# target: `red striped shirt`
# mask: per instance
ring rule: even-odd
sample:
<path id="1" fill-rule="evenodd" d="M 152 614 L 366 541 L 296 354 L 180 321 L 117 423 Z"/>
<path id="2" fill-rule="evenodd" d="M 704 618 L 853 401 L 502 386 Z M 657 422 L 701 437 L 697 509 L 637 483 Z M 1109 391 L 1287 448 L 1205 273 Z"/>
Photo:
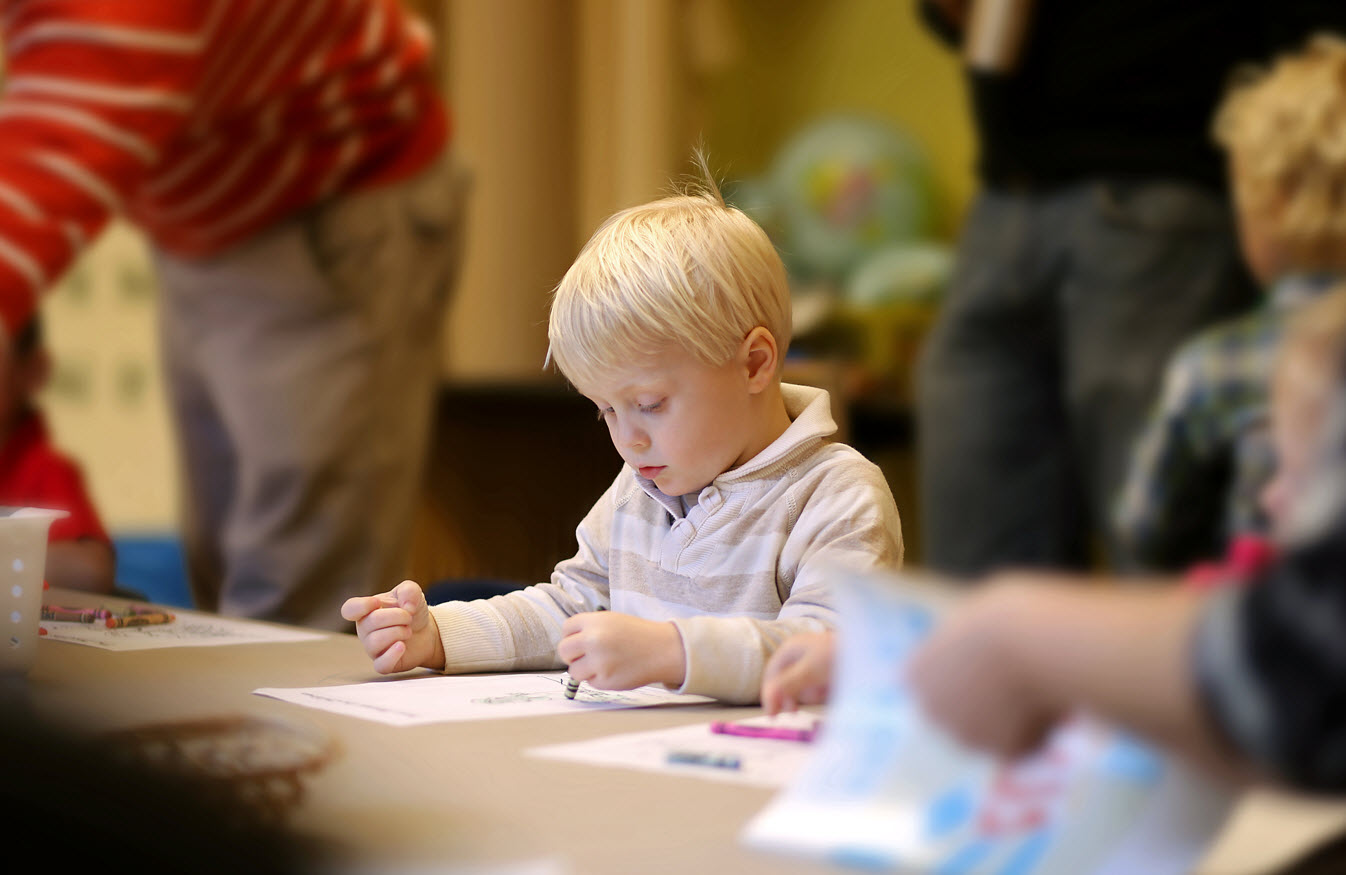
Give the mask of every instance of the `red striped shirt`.
<path id="1" fill-rule="evenodd" d="M 215 254 L 284 216 L 339 192 L 406 177 L 433 161 L 449 136 L 446 113 L 430 72 L 430 34 L 394 0 L 3 0 L 0 5 L 6 69 L 0 100 L 0 317 L 12 331 L 32 313 L 38 293 L 50 286 L 114 213 L 135 222 L 159 247 L 191 257 Z"/>

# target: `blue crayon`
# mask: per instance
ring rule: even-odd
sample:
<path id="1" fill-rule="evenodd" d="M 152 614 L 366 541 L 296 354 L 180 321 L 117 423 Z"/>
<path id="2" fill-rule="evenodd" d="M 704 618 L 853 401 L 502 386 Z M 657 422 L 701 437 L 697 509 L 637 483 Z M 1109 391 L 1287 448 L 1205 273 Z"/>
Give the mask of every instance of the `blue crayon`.
<path id="1" fill-rule="evenodd" d="M 740 757 L 730 754 L 720 754 L 698 751 L 675 750 L 668 753 L 667 760 L 668 764 L 685 765 L 696 765 L 727 769 L 738 769 L 742 766 Z"/>

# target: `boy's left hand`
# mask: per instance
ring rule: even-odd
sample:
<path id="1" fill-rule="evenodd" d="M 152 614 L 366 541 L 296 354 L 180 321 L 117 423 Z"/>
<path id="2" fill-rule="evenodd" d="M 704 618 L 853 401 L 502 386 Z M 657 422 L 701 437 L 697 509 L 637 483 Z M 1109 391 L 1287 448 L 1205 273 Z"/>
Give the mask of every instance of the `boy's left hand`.
<path id="1" fill-rule="evenodd" d="M 685 655 L 680 633 L 671 622 L 652 621 L 621 613 L 604 611 L 573 615 L 565 621 L 556 653 L 567 663 L 569 676 L 588 683 L 597 689 L 626 690 L 652 683 L 662 683 L 674 688 L 682 687 L 685 677 Z"/>

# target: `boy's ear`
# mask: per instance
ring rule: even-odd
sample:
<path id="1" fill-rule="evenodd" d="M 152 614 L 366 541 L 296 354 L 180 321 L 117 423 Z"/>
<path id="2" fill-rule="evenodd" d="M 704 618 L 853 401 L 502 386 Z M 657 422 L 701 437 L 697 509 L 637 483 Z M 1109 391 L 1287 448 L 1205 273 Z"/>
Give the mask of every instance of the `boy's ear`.
<path id="1" fill-rule="evenodd" d="M 779 352 L 774 336 L 765 327 L 757 326 L 752 329 L 745 338 L 741 347 L 742 359 L 745 363 L 749 389 L 754 394 L 763 390 L 773 383 L 777 376 L 779 361 Z"/>

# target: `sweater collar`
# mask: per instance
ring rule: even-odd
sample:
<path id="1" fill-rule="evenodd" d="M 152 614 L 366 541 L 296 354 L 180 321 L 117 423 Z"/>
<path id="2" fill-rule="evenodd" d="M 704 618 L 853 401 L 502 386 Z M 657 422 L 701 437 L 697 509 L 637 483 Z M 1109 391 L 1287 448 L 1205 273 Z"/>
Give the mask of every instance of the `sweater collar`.
<path id="1" fill-rule="evenodd" d="M 827 391 L 812 387 L 783 383 L 781 387 L 782 398 L 791 423 L 779 437 L 749 461 L 716 477 L 703 491 L 713 488 L 728 488 L 738 483 L 754 479 L 763 471 L 791 457 L 802 448 L 809 446 L 836 432 L 837 426 L 831 414 L 830 399 Z M 633 471 L 634 478 L 644 491 L 678 517 L 684 516 L 684 505 L 679 496 L 667 496 L 650 480 Z"/>

